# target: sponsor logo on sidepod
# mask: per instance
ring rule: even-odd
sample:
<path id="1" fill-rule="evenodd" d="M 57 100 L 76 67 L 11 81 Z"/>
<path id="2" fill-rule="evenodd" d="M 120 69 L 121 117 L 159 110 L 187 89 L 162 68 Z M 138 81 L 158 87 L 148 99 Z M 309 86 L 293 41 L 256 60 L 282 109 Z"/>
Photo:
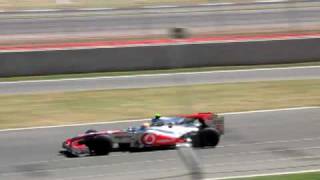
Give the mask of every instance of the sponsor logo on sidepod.
<path id="1" fill-rule="evenodd" d="M 142 139 L 145 144 L 149 145 L 153 144 L 156 140 L 156 136 L 154 134 L 150 133 L 149 134 L 145 134 Z"/>

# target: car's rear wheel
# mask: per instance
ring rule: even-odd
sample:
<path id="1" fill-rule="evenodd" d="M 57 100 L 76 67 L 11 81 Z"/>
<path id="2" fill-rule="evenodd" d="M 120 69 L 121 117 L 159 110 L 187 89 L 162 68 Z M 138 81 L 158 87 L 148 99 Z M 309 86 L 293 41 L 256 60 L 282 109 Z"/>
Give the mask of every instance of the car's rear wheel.
<path id="1" fill-rule="evenodd" d="M 216 130 L 212 128 L 204 128 L 206 129 L 199 130 L 199 131 L 193 138 L 193 146 L 196 147 L 213 147 L 217 146 L 220 140 L 220 135 L 217 130 Z"/>

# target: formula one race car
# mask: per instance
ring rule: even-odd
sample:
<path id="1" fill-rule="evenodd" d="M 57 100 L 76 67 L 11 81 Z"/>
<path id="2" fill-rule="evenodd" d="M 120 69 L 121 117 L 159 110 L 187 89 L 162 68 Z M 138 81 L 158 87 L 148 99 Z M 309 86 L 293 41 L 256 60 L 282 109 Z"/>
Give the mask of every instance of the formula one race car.
<path id="1" fill-rule="evenodd" d="M 224 132 L 224 117 L 209 112 L 207 113 L 200 113 L 185 115 L 181 115 L 173 117 L 162 117 L 158 115 L 147 124 L 145 123 L 139 127 L 130 127 L 124 130 L 109 130 L 103 131 L 89 130 L 84 133 L 72 138 L 69 138 L 64 141 L 62 146 L 67 154 L 72 156 L 91 155 L 105 155 L 116 149 L 123 151 L 127 151 L 152 148 L 169 148 L 176 147 L 182 144 L 188 144 L 194 147 L 214 147 L 219 143 L 220 137 Z"/>

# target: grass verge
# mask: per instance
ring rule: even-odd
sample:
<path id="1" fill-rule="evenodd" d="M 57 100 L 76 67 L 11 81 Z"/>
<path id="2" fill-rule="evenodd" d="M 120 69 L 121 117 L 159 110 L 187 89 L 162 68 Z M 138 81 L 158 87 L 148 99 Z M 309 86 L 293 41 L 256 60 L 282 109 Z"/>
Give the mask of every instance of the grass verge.
<path id="1" fill-rule="evenodd" d="M 118 90 L 93 91 L 65 93 L 36 94 L 30 95 L 0 95 L 0 128 L 11 128 L 35 126 L 48 125 L 55 125 L 77 123 L 105 121 L 151 117 L 156 111 L 166 115 L 170 115 L 184 113 L 205 111 L 226 112 L 278 108 L 306 106 L 316 106 L 320 105 L 320 80 L 293 80 L 291 81 L 279 81 L 244 83 L 218 84 L 172 87 L 140 89 Z"/>
<path id="2" fill-rule="evenodd" d="M 236 180 L 320 180 L 320 172 L 314 172 L 312 173 L 303 173 L 299 174 L 281 175 L 267 176 L 257 177 L 247 178 L 233 179 Z"/>
<path id="3" fill-rule="evenodd" d="M 31 80 L 48 80 L 53 79 L 76 78 L 94 77 L 111 76 L 131 75 L 152 74 L 170 73 L 189 72 L 200 72 L 207 71 L 230 70 L 247 69 L 264 68 L 270 68 L 285 67 L 308 66 L 318 66 L 320 65 L 320 61 L 315 61 L 313 62 L 299 63 L 283 64 L 261 65 L 236 66 L 221 66 L 209 67 L 187 68 L 172 69 L 162 70 L 153 70 L 133 71 L 111 72 L 86 73 L 72 74 L 47 75 L 41 76 L 30 76 L 8 77 L 0 77 L 0 82 L 16 81 Z"/>

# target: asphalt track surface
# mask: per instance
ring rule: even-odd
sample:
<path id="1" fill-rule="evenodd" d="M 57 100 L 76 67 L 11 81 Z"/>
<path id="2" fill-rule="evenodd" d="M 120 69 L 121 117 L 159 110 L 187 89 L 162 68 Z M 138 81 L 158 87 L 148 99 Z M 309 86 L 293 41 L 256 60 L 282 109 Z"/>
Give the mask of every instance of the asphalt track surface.
<path id="1" fill-rule="evenodd" d="M 306 2 L 302 4 L 307 7 L 300 7 L 300 4 L 291 3 L 277 3 L 273 9 L 260 9 L 267 6 L 263 4 L 247 7 L 254 10 L 231 10 L 242 6 L 237 4 L 230 6 L 226 5 L 217 7 L 208 6 L 204 6 L 192 8 L 171 8 L 136 10 L 122 10 L 119 15 L 119 11 L 88 11 L 84 16 L 82 12 L 72 12 L 72 16 L 69 12 L 44 12 L 29 18 L 30 14 L 23 14 L 19 17 L 14 14 L 2 14 L 0 20 L 0 35 L 9 37 L 19 35 L 26 35 L 30 36 L 44 34 L 66 34 L 73 35 L 78 33 L 87 34 L 95 34 L 99 33 L 114 34 L 122 32 L 126 32 L 130 34 L 131 31 L 149 31 L 152 33 L 158 30 L 162 31 L 172 27 L 185 27 L 191 29 L 208 28 L 212 30 L 231 30 L 237 27 L 244 27 L 248 28 L 253 27 L 273 28 L 275 26 L 279 25 L 283 28 L 297 28 L 309 25 L 319 24 L 320 14 L 319 12 L 320 4 L 316 2 Z"/>
<path id="2" fill-rule="evenodd" d="M 0 94 L 4 95 L 7 94 L 19 94 L 40 93 L 57 92 L 80 91 L 95 90 L 118 89 L 143 88 L 176 86 L 187 85 L 222 83 L 243 82 L 265 81 L 276 80 L 286 80 L 309 79 L 320 79 L 320 66 L 307 66 L 305 67 L 270 68 L 260 69 L 230 70 L 224 71 L 195 72 L 183 73 L 159 74 L 140 75 L 130 76 L 116 76 L 102 77 L 84 78 L 49 80 L 29 81 L 7 82 L 0 82 Z"/>
<path id="3" fill-rule="evenodd" d="M 90 179 L 105 180 L 112 179 L 116 180 L 125 179 L 189 179 L 190 175 L 179 156 L 176 150 L 170 150 L 139 152 L 132 153 L 128 152 L 114 152 L 107 156 L 72 158 L 67 158 L 58 154 L 63 139 L 84 132 L 87 128 L 104 129 L 121 129 L 142 122 L 126 123 L 112 124 L 53 128 L 28 130 L 8 131 L 0 132 L 1 151 L 0 156 L 0 179 L 9 180 L 31 179 L 52 180 L 73 180 Z M 270 173 L 286 171 L 320 169 L 320 136 L 319 132 L 320 124 L 319 120 L 320 114 L 320 108 L 315 107 L 302 109 L 232 114 L 225 115 L 226 121 L 226 132 L 217 148 L 201 149 L 195 150 L 203 169 L 203 177 L 208 178 L 213 178 L 237 175 L 244 175 L 262 173 Z"/>

